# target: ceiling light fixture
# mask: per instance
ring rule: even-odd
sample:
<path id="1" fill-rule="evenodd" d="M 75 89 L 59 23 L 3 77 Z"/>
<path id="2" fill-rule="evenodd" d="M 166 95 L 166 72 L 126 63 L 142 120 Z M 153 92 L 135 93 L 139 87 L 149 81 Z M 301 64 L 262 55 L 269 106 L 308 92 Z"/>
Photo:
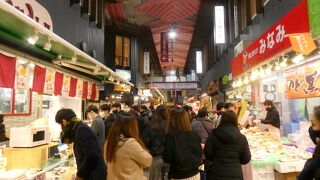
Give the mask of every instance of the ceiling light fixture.
<path id="1" fill-rule="evenodd" d="M 28 43 L 32 45 L 35 45 L 36 43 L 39 39 L 38 33 L 36 30 L 35 34 L 27 39 Z"/>
<path id="2" fill-rule="evenodd" d="M 50 51 L 52 47 L 51 40 L 52 39 L 48 38 L 48 42 L 46 42 L 43 48 L 44 50 L 49 51 Z"/>
<path id="3" fill-rule="evenodd" d="M 177 35 L 175 31 L 173 30 L 172 29 L 169 33 L 169 38 L 174 39 L 176 36 Z"/>

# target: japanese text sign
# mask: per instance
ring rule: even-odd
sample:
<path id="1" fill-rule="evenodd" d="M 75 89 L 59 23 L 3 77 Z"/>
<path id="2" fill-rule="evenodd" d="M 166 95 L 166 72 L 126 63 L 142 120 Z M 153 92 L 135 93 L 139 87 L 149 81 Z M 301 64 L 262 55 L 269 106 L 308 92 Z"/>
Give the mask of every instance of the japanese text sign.
<path id="1" fill-rule="evenodd" d="M 271 27 L 255 41 L 247 47 L 243 53 L 239 55 L 240 57 L 233 59 L 243 63 L 237 63 L 233 62 L 232 69 L 233 76 L 235 77 L 246 71 L 249 68 L 251 68 L 287 50 L 291 47 L 290 39 L 286 36 L 290 34 L 301 33 L 305 33 L 310 32 L 308 12 L 308 7 L 307 0 L 303 0 L 289 12 L 284 16 L 275 24 Z M 299 24 L 299 26 L 296 25 Z"/>
<path id="2" fill-rule="evenodd" d="M 289 98 L 304 98 L 315 97 L 320 96 L 320 64 L 318 61 L 317 63 L 309 64 L 305 66 L 297 68 L 287 71 L 285 75 L 286 77 L 286 96 Z"/>

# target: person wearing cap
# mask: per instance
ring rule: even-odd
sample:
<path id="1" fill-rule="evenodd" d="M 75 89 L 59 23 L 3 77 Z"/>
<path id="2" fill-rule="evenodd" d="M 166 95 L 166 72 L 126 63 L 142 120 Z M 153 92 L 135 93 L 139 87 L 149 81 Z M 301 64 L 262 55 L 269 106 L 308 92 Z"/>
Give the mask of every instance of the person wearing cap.
<path id="1" fill-rule="evenodd" d="M 87 109 L 86 114 L 87 112 L 87 116 L 92 122 L 91 127 L 95 134 L 97 138 L 99 146 L 101 149 L 101 151 L 104 145 L 105 137 L 105 125 L 103 120 L 99 114 L 99 112 L 98 107 L 94 105 L 90 105 Z"/>

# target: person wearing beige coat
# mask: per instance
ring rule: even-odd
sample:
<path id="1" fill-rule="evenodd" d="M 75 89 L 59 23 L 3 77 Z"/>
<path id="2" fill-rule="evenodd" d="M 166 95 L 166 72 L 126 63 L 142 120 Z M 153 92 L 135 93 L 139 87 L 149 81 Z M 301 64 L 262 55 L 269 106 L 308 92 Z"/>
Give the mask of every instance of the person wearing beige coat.
<path id="1" fill-rule="evenodd" d="M 152 162 L 152 156 L 144 149 L 141 146 L 134 138 L 127 138 L 129 139 L 124 139 L 118 143 L 118 148 L 115 154 L 115 161 L 111 162 L 112 163 L 108 162 L 106 158 L 105 159 L 108 168 L 108 172 L 107 179 L 110 180 L 126 180 L 130 179 L 135 180 L 144 180 L 148 178 L 144 177 L 143 168 L 150 167 L 150 166 Z M 106 146 L 105 149 L 106 151 Z"/>

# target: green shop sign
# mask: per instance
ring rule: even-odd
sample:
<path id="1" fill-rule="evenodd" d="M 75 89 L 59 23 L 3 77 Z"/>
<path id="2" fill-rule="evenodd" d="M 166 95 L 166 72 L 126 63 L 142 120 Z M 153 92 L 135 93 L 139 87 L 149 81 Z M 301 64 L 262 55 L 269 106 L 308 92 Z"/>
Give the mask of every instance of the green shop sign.
<path id="1" fill-rule="evenodd" d="M 314 38 L 319 36 L 320 34 L 320 0 L 308 0 L 309 18 L 311 33 Z"/>

